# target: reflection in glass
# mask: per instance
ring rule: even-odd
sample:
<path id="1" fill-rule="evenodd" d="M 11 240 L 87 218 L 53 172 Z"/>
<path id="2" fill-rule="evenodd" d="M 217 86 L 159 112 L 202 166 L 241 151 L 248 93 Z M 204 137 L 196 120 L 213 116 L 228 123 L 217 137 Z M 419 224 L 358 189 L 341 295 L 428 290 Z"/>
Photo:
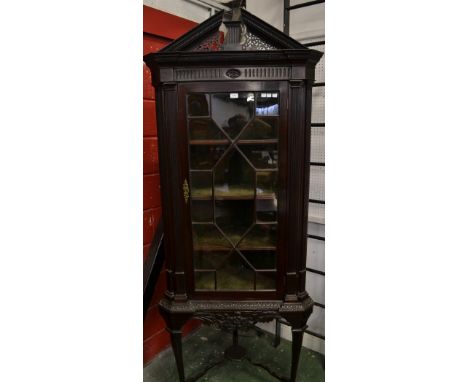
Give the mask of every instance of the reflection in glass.
<path id="1" fill-rule="evenodd" d="M 189 133 L 189 139 L 193 141 L 196 140 L 223 140 L 227 139 L 225 135 L 222 132 L 210 118 L 198 118 L 194 119 L 188 119 Z"/>
<path id="2" fill-rule="evenodd" d="M 277 194 L 277 181 L 278 171 L 257 171 L 257 195 L 261 196 L 264 194 Z"/>
<path id="3" fill-rule="evenodd" d="M 255 168 L 260 169 L 277 168 L 278 154 L 277 144 L 269 144 L 241 145 L 240 143 L 239 147 L 242 151 L 248 158 Z"/>
<path id="4" fill-rule="evenodd" d="M 278 93 L 257 93 L 257 99 L 256 114 L 257 116 L 268 115 L 268 116 L 275 115 L 279 115 L 279 102 Z"/>
<path id="5" fill-rule="evenodd" d="M 209 95 L 203 94 L 189 94 L 187 98 L 188 116 L 209 116 Z"/>
<path id="6" fill-rule="evenodd" d="M 240 133 L 242 129 L 250 120 L 254 114 L 254 98 L 253 93 L 243 92 L 237 93 L 217 93 L 212 95 L 212 119 L 233 139 Z"/>
<path id="7" fill-rule="evenodd" d="M 257 220 L 261 222 L 275 222 L 277 219 L 277 199 L 257 199 L 256 204 Z"/>
<path id="8" fill-rule="evenodd" d="M 216 164 L 218 160 L 226 149 L 227 146 L 221 145 L 190 145 L 190 169 L 196 169 L 201 170 L 210 169 Z"/>
<path id="9" fill-rule="evenodd" d="M 235 197 L 253 197 L 255 190 L 255 171 L 240 153 L 236 149 L 232 148 L 220 161 L 216 167 L 214 172 L 215 186 L 214 192 L 216 197 L 228 196 Z"/>
<path id="10" fill-rule="evenodd" d="M 240 140 L 247 140 L 270 139 L 278 139 L 278 131 L 279 117 L 258 117 L 251 121 L 240 136 Z"/>

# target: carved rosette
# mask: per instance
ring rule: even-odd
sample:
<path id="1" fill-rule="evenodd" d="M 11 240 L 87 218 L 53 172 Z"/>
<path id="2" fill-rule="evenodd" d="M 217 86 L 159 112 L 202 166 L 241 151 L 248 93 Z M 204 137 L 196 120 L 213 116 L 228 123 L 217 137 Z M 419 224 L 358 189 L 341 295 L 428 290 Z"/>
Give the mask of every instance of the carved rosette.
<path id="1" fill-rule="evenodd" d="M 230 69 L 226 71 L 225 75 L 228 77 L 233 79 L 238 77 L 241 76 L 241 71 L 237 69 Z"/>

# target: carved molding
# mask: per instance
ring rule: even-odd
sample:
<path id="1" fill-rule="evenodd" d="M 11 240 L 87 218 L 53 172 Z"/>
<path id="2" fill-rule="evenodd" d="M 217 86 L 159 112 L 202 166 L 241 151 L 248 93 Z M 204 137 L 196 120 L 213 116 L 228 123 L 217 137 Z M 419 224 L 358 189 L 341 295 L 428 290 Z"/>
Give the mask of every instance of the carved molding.
<path id="1" fill-rule="evenodd" d="M 180 68 L 174 70 L 174 79 L 177 81 L 192 81 L 201 80 L 205 81 L 225 79 L 240 80 L 250 79 L 273 80 L 278 80 L 282 79 L 287 80 L 291 78 L 292 71 L 290 66 L 274 66 L 269 67 L 248 67 L 226 68 Z"/>
<path id="2" fill-rule="evenodd" d="M 252 327 L 259 322 L 268 322 L 280 317 L 279 313 L 274 311 L 240 311 L 218 312 L 206 312 L 204 311 L 195 313 L 194 317 L 209 325 L 222 329 L 228 330 L 232 330 L 235 328 L 248 328 Z"/>
<path id="3" fill-rule="evenodd" d="M 206 80 L 216 80 L 220 79 L 224 77 L 224 71 L 220 68 L 187 68 L 185 69 L 175 69 L 174 74 L 175 80 L 180 81 Z"/>
<path id="4" fill-rule="evenodd" d="M 306 297 L 302 302 L 298 303 L 286 303 L 282 305 L 279 311 L 282 312 L 302 312 L 313 309 L 313 305 L 314 305 L 313 301 L 310 297 Z"/>
<path id="5" fill-rule="evenodd" d="M 160 301 L 160 306 L 166 310 L 184 312 L 193 312 L 191 313 L 206 311 L 237 311 L 241 310 L 252 311 L 278 311 L 283 304 L 282 302 L 275 302 L 265 301 L 255 302 L 219 301 L 197 301 L 173 302 L 165 298 Z"/>
<path id="6" fill-rule="evenodd" d="M 222 329 L 231 330 L 235 328 L 248 328 L 253 326 L 259 322 L 268 322 L 280 317 L 286 319 L 294 327 L 304 326 L 313 309 L 313 300 L 308 296 L 301 301 L 290 302 L 282 301 L 202 301 L 195 300 L 181 301 L 170 300 L 164 297 L 160 302 L 159 305 L 164 317 L 174 317 L 176 323 L 177 321 L 176 317 L 181 317 L 184 322 L 191 317 L 199 319 L 205 323 Z"/>
<path id="7" fill-rule="evenodd" d="M 177 312 L 190 313 L 196 315 L 203 315 L 206 313 L 220 313 L 228 315 L 237 314 L 242 314 L 239 312 L 246 312 L 250 314 L 257 313 L 262 314 L 266 312 L 269 316 L 272 312 L 276 314 L 284 312 L 303 312 L 313 308 L 313 300 L 308 296 L 301 301 L 293 302 L 271 301 L 195 301 L 191 300 L 183 301 L 175 301 L 164 298 L 160 301 L 160 307 L 171 312 Z"/>
<path id="8" fill-rule="evenodd" d="M 196 307 L 197 310 L 216 310 L 220 311 L 227 310 L 247 310 L 251 311 L 260 310 L 277 310 L 281 307 L 282 303 L 280 302 L 241 302 L 219 301 L 215 301 L 213 302 L 195 302 L 191 303 Z"/>

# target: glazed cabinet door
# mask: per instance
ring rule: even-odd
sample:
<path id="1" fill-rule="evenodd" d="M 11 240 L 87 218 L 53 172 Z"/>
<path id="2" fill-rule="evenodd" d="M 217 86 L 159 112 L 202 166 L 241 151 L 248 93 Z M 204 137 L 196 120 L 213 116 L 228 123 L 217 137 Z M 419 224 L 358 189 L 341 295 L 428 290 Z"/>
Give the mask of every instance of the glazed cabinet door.
<path id="1" fill-rule="evenodd" d="M 244 297 L 271 297 L 280 295 L 284 287 L 284 278 L 282 272 L 285 256 L 282 244 L 281 225 L 283 187 L 285 180 L 286 156 L 287 102 L 284 83 L 279 82 L 239 82 L 235 83 L 192 83 L 179 85 L 179 134 L 185 156 L 185 177 L 183 183 L 185 207 L 185 223 L 190 236 L 191 250 L 186 259 L 187 291 L 193 296 Z"/>

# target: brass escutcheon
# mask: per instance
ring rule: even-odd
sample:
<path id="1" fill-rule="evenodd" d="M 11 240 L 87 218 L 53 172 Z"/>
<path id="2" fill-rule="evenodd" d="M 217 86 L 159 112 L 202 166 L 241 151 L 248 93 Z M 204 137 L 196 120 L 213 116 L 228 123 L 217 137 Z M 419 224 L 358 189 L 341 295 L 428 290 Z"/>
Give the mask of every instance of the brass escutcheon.
<path id="1" fill-rule="evenodd" d="M 189 186 L 187 180 L 188 179 L 185 179 L 183 185 L 183 193 L 186 205 L 188 202 L 188 200 L 190 196 L 190 191 Z"/>

